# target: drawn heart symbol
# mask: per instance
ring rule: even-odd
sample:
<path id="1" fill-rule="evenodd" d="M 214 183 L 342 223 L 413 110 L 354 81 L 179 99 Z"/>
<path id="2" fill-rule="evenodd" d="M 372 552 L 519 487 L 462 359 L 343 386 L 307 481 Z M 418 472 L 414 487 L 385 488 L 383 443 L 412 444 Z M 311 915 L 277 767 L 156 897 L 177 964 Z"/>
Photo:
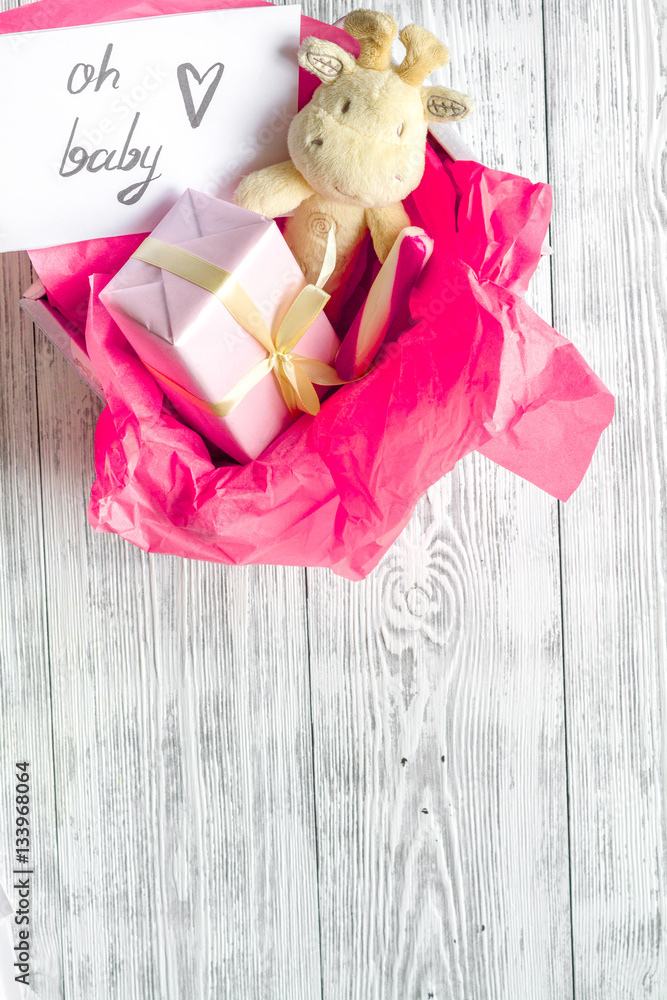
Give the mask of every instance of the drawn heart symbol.
<path id="1" fill-rule="evenodd" d="M 185 108 L 192 129 L 199 127 L 220 82 L 224 69 L 224 65 L 220 63 L 215 63 L 201 76 L 191 63 L 178 65 L 177 78 L 184 102 Z M 188 72 L 200 86 L 209 74 L 215 71 L 214 75 L 205 92 L 198 109 L 196 111 L 194 103 Z"/>

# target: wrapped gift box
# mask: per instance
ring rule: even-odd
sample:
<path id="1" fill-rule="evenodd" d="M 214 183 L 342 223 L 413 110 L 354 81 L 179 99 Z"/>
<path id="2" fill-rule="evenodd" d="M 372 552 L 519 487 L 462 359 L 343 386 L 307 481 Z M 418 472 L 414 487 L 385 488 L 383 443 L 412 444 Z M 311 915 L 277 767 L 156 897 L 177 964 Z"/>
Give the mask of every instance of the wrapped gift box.
<path id="1" fill-rule="evenodd" d="M 222 417 L 206 409 L 224 399 L 253 367 L 267 358 L 266 348 L 239 324 L 220 298 L 186 278 L 132 256 L 101 293 L 100 299 L 186 422 L 236 460 L 244 463 L 256 457 L 293 422 L 295 411 L 289 408 L 276 377 L 271 372 L 248 390 L 229 414 Z M 183 194 L 151 234 L 153 239 L 180 249 L 233 275 L 273 335 L 307 282 L 274 221 L 229 203 L 190 189 Z M 321 312 L 298 341 L 298 355 L 332 364 L 340 343 L 326 316 Z"/>

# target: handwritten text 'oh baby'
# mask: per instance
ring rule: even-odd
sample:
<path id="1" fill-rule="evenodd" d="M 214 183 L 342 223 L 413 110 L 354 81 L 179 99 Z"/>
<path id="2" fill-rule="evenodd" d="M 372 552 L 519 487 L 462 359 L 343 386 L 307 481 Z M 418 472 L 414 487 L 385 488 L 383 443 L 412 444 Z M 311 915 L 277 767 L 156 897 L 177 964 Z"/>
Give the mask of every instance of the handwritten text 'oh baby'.
<path id="1" fill-rule="evenodd" d="M 80 119 L 75 118 L 59 170 L 60 177 L 71 177 L 83 170 L 93 173 L 118 170 L 128 173 L 132 171 L 145 172 L 142 179 L 130 184 L 117 193 L 117 200 L 124 205 L 135 205 L 145 193 L 150 183 L 163 175 L 155 173 L 163 146 L 158 147 L 151 159 L 151 146 L 147 145 L 142 150 L 133 145 L 134 135 L 139 125 L 141 114 L 137 111 L 128 132 L 122 150 L 101 148 L 89 152 L 81 145 L 76 145 Z M 66 88 L 71 95 L 78 95 L 92 86 L 97 93 L 104 86 L 119 89 L 120 72 L 109 65 L 114 45 L 109 44 L 106 48 L 98 73 L 94 65 L 86 63 L 77 63 L 69 75 Z"/>

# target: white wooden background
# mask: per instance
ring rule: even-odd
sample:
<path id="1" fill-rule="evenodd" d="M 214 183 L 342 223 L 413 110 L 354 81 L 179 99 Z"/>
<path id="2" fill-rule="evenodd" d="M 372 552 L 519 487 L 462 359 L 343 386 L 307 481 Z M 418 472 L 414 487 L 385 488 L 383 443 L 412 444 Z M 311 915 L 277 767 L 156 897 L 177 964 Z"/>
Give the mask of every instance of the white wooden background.
<path id="1" fill-rule="evenodd" d="M 617 414 L 579 491 L 565 506 L 474 454 L 425 496 L 409 526 L 367 582 L 352 585 L 327 572 L 266 567 L 232 568 L 146 555 L 115 536 L 94 535 L 84 516 L 93 475 L 93 429 L 101 404 L 18 311 L 17 300 L 32 278 L 25 254 L 1 258 L 0 531 L 0 882 L 10 886 L 13 761 L 28 757 L 33 773 L 35 860 L 32 970 L 36 993 L 45 1000 L 222 1000 L 661 1000 L 667 996 L 667 604 L 667 375 L 666 0 L 454 0 L 433 10 L 425 0 L 385 6 L 403 23 L 423 22 L 450 43 L 453 65 L 439 78 L 478 97 L 479 111 L 461 130 L 483 161 L 554 185 L 553 260 L 542 262 L 529 299 L 578 348 L 617 396 Z M 310 0 L 305 11 L 331 23 L 351 8 L 342 3 Z"/>

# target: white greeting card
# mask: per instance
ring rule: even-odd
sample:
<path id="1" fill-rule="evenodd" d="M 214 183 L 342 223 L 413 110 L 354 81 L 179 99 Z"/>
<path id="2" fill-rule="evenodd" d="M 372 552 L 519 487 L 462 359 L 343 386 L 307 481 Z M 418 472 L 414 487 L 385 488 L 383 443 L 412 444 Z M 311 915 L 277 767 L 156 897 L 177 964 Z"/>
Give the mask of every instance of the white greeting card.
<path id="1" fill-rule="evenodd" d="M 0 36 L 0 251 L 38 248 L 95 238 L 150 231 L 188 186 L 218 197 L 230 197 L 240 178 L 252 170 L 287 158 L 286 134 L 297 107 L 300 6 L 282 6 L 199 12 Z"/>

